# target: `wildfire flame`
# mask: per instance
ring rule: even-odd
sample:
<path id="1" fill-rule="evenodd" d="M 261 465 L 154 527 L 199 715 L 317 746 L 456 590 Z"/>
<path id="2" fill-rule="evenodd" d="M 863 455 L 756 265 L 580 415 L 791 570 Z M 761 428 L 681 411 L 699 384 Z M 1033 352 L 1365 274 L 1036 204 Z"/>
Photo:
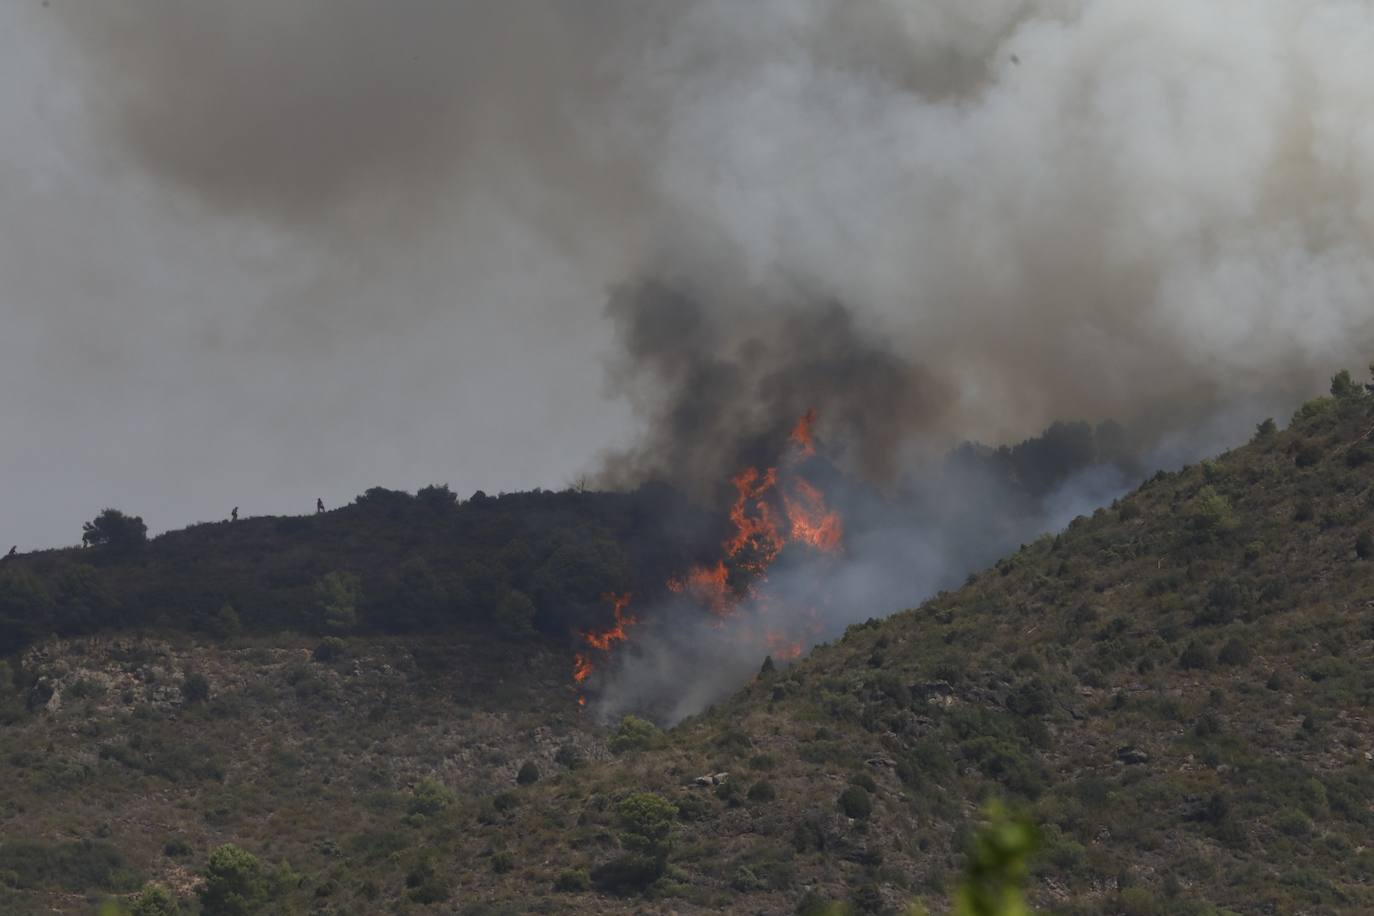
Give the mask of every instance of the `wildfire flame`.
<path id="1" fill-rule="evenodd" d="M 709 566 L 695 565 L 685 576 L 669 580 L 667 587 L 676 594 L 687 594 L 718 617 L 731 617 L 742 598 L 730 585 L 730 570 L 738 569 L 751 574 L 756 581 L 766 580 L 765 575 L 787 544 L 800 543 L 827 554 L 841 549 L 844 528 L 839 514 L 829 509 L 822 493 L 797 472 L 796 465 L 815 454 L 813 427 L 816 420 L 815 410 L 808 410 L 793 429 L 788 439 L 790 448 L 779 469 L 748 467 L 732 479 L 736 495 L 728 514 L 735 531 L 722 545 L 724 558 Z M 782 504 L 782 519 L 775 507 L 779 499 Z"/>
<path id="2" fill-rule="evenodd" d="M 822 492 L 802 476 L 799 465 L 816 454 L 813 430 L 817 417 L 813 409 L 806 411 L 789 434 L 787 450 L 778 466 L 766 468 L 747 467 L 731 480 L 735 493 L 728 515 L 734 532 L 720 545 L 724 556 L 713 564 L 693 566 L 684 576 L 671 578 L 665 585 L 671 592 L 687 596 L 722 621 L 734 616 L 743 600 L 752 599 L 765 618 L 770 616 L 768 599 L 757 587 L 787 545 L 796 543 L 827 554 L 842 549 L 843 524 L 839 514 L 829 508 Z M 630 595 L 606 595 L 613 605 L 614 627 L 581 634 L 590 651 L 575 654 L 573 676 L 575 684 L 584 683 L 596 667 L 590 650 L 609 655 L 615 645 L 628 639 L 626 629 L 638 622 L 626 613 Z M 790 633 L 767 629 L 753 633 L 776 659 L 790 661 L 800 657 L 805 647 L 792 626 Z M 730 581 L 734 570 L 747 574 L 748 585 L 742 590 Z M 812 608 L 808 634 L 813 635 L 822 628 Z"/>
<path id="3" fill-rule="evenodd" d="M 814 409 L 809 409 L 800 419 L 790 434 L 789 441 L 798 448 L 797 458 L 809 458 L 815 454 L 815 450 L 812 429 L 816 420 L 816 414 Z"/>
<path id="4" fill-rule="evenodd" d="M 812 485 L 799 477 L 791 481 L 791 493 L 783 493 L 783 501 L 790 526 L 792 539 L 805 543 L 823 552 L 832 552 L 839 549 L 843 535 L 843 526 L 838 513 L 828 510 L 823 495 Z"/>
<path id="5" fill-rule="evenodd" d="M 611 602 L 614 625 L 606 630 L 584 632 L 581 637 L 591 649 L 604 653 L 609 653 L 614 645 L 629 639 L 626 630 L 638 621 L 626 612 L 632 596 L 628 593 L 619 595 L 611 594 L 602 597 Z M 575 653 L 572 677 L 575 684 L 583 684 L 595 669 L 590 653 Z M 585 696 L 580 696 L 578 700 L 580 706 L 585 706 Z"/>

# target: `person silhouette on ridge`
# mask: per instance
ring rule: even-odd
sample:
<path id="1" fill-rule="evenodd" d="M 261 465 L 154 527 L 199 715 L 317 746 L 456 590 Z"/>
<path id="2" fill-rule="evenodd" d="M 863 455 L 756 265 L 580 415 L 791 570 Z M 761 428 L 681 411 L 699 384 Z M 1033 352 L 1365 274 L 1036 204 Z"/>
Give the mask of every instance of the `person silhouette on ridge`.
<path id="1" fill-rule="evenodd" d="M 322 514 L 326 511 L 322 499 L 317 498 L 317 502 L 316 509 L 317 514 Z"/>
<path id="2" fill-rule="evenodd" d="M 237 506 L 232 509 L 231 514 L 231 521 L 238 521 L 238 514 L 239 510 Z"/>

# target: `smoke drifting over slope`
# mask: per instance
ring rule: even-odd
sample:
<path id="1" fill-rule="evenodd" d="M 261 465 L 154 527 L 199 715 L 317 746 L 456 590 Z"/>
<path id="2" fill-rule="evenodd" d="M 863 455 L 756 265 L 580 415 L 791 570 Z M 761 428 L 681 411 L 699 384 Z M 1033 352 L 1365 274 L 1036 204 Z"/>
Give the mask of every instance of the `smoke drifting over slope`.
<path id="1" fill-rule="evenodd" d="M 100 369 L 149 443 L 120 442 L 131 466 L 163 460 L 158 390 L 211 397 L 258 449 L 304 426 L 310 434 L 271 451 L 269 467 L 311 465 L 327 480 L 361 489 L 330 456 L 345 455 L 379 481 L 403 483 L 420 468 L 397 442 L 448 455 L 477 484 L 501 469 L 501 453 L 543 451 L 544 428 L 502 447 L 500 416 L 516 426 L 550 392 L 586 391 L 586 367 L 618 341 L 609 399 L 635 408 L 632 422 L 593 422 L 612 409 L 584 395 L 554 434 L 565 449 L 528 473 L 573 476 L 606 443 L 608 480 L 661 475 L 703 489 L 813 406 L 844 470 L 877 481 L 898 477 L 912 449 L 928 453 L 965 439 L 1014 442 L 1060 418 L 1115 419 L 1184 455 L 1210 445 L 1192 433 L 1310 393 L 1338 364 L 1363 365 L 1374 345 L 1374 134 L 1363 126 L 1374 95 L 1374 11 L 1358 2 L 1077 0 L 757 0 L 441 3 L 430 0 L 246 0 L 238 3 L 70 0 L 3 14 L 61 55 L 45 122 L 66 155 L 54 166 L 40 144 L 18 165 L 35 178 L 4 193 L 9 212 L 51 215 L 56 227 L 7 261 L 22 322 L 66 342 L 71 321 L 136 324 L 128 352 Z M 118 492 L 139 512 L 167 478 L 79 465 L 88 511 Z M 104 234 L 56 218 L 98 209 L 48 189 L 73 180 L 129 189 L 99 208 Z M 164 523 L 240 500 L 210 483 L 165 512 Z M 5 350 L 19 368 L 88 380 L 75 356 L 47 360 Z M 103 282 L 67 283 L 68 265 L 97 250 L 110 259 Z M 284 390 L 351 394 L 295 399 L 263 421 L 254 406 Z M 99 311 L 53 309 L 95 287 L 110 305 Z M 520 360 L 522 385 L 501 376 L 492 351 Z M 228 443 L 223 454 L 184 456 L 203 464 L 252 460 Z M 6 454 L 7 477 L 31 466 L 31 455 Z M 439 438 L 426 430 L 475 426 L 480 434 Z M 209 360 L 214 369 L 188 382 L 182 368 Z M 203 242 L 187 252 L 186 225 L 200 226 Z M 42 108 L 13 94 L 13 111 Z M 237 346 L 247 368 L 223 355 Z"/>

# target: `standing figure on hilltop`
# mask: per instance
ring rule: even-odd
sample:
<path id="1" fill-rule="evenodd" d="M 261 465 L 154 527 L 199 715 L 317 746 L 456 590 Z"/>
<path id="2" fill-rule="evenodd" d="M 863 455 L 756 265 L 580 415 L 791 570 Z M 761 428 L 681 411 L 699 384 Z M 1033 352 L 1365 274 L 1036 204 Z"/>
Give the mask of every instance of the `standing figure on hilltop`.
<path id="1" fill-rule="evenodd" d="M 239 510 L 237 506 L 232 509 L 231 514 L 231 521 L 237 522 L 238 518 L 238 514 Z"/>
<path id="2" fill-rule="evenodd" d="M 318 514 L 322 514 L 326 511 L 322 499 L 317 498 L 316 513 Z"/>

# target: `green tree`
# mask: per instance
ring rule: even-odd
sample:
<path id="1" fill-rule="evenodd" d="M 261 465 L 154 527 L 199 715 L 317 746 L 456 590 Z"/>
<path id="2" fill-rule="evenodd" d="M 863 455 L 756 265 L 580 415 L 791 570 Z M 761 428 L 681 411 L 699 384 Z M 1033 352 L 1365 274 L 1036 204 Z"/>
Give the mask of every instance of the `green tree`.
<path id="1" fill-rule="evenodd" d="M 334 631 L 347 631 L 357 624 L 357 606 L 361 593 L 361 583 L 359 577 L 351 573 L 334 571 L 320 578 L 315 584 L 315 607 L 317 612 L 316 623 L 321 628 Z"/>
<path id="2" fill-rule="evenodd" d="M 661 872 L 672 849 L 673 838 L 672 833 L 678 811 L 677 807 L 655 793 L 643 792 L 628 796 L 619 803 L 616 810 L 617 822 L 620 828 L 618 835 L 622 847 L 632 854 L 653 862 Z"/>
<path id="3" fill-rule="evenodd" d="M 1363 386 L 1355 382 L 1348 370 L 1342 368 L 1332 379 L 1330 392 L 1338 400 L 1348 400 L 1364 396 L 1365 392 Z"/>
<path id="4" fill-rule="evenodd" d="M 112 508 L 106 508 L 93 520 L 83 524 L 83 543 L 88 546 L 106 546 L 118 549 L 129 549 L 145 543 L 147 539 L 147 527 L 141 517 L 127 515 L 120 511 Z"/>
<path id="5" fill-rule="evenodd" d="M 204 880 L 198 894 L 204 916 L 251 916 L 261 912 L 269 897 L 269 882 L 265 869 L 257 857 L 233 844 L 225 844 L 218 847 L 211 853 L 203 876 Z"/>

